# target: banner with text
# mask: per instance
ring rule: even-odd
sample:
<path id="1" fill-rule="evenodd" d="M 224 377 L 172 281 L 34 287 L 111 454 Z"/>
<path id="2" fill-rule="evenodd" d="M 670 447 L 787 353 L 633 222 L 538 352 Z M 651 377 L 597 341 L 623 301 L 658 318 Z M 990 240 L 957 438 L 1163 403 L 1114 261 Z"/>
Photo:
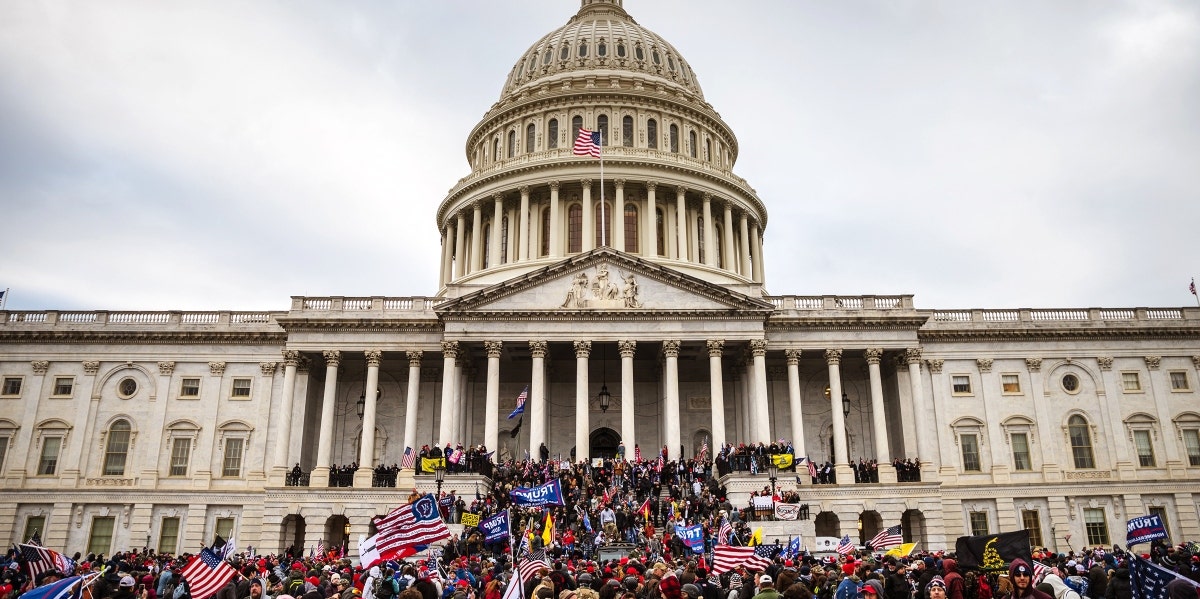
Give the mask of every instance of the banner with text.
<path id="1" fill-rule="evenodd" d="M 797 520 L 800 512 L 800 505 L 798 504 L 777 503 L 775 506 L 775 511 L 774 515 L 777 520 Z"/>
<path id="2" fill-rule="evenodd" d="M 752 496 L 753 506 L 756 511 L 765 510 L 774 510 L 774 499 L 770 496 Z"/>
<path id="3" fill-rule="evenodd" d="M 682 542 L 690 548 L 694 553 L 701 554 L 704 552 L 704 533 L 702 525 L 699 524 L 686 527 L 675 526 L 676 534 Z"/>
<path id="4" fill-rule="evenodd" d="M 518 487 L 510 492 L 510 497 L 515 504 L 524 507 L 539 507 L 547 505 L 565 506 L 561 489 L 560 481 L 556 479 L 548 483 L 531 488 Z"/>
<path id="5" fill-rule="evenodd" d="M 509 515 L 508 509 L 480 522 L 478 526 L 485 533 L 485 543 L 490 543 L 502 541 L 508 538 L 510 532 Z"/>
<path id="6" fill-rule="evenodd" d="M 479 525 L 481 518 L 480 514 L 468 513 L 463 513 L 461 516 L 461 524 L 468 527 L 474 527 Z"/>
<path id="7" fill-rule="evenodd" d="M 1168 537 L 1165 526 L 1158 515 L 1149 515 L 1131 519 L 1127 521 L 1127 534 L 1126 545 L 1129 546 L 1142 543 L 1146 543 L 1158 539 L 1165 539 Z"/>

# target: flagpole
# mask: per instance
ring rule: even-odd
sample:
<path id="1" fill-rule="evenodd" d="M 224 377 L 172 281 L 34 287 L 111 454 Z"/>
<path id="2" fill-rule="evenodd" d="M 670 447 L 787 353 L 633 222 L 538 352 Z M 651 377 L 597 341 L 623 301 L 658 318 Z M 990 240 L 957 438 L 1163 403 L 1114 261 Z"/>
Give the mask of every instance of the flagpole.
<path id="1" fill-rule="evenodd" d="M 600 225 L 602 238 L 601 243 L 602 247 L 607 246 L 607 242 L 606 235 L 607 231 L 606 220 L 605 197 L 604 175 L 603 162 L 603 137 L 605 132 L 600 132 L 600 142 L 599 146 L 600 152 L 600 183 L 601 215 L 601 221 Z"/>

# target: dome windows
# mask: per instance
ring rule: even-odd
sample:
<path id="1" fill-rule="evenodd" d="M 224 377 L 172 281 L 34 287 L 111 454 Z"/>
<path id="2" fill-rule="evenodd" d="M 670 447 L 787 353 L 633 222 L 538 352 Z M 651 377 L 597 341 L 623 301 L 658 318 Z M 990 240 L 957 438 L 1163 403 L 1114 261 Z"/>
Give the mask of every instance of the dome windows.
<path id="1" fill-rule="evenodd" d="M 679 130 L 677 125 L 671 123 L 669 130 L 669 148 L 672 153 L 679 153 Z"/>
<path id="2" fill-rule="evenodd" d="M 636 60 L 640 61 L 644 61 L 645 57 L 644 56 L 644 52 L 641 46 L 639 45 L 635 47 L 635 56 Z"/>
<path id="3" fill-rule="evenodd" d="M 622 146 L 627 147 L 633 147 L 633 118 L 627 115 L 622 118 Z"/>
<path id="4" fill-rule="evenodd" d="M 651 149 L 658 149 L 658 134 L 657 121 L 652 118 L 647 120 L 647 147 Z"/>
<path id="5" fill-rule="evenodd" d="M 572 129 L 571 136 L 569 139 L 569 143 L 574 143 L 574 140 L 577 139 L 580 130 L 583 126 L 583 121 L 582 116 L 576 115 L 572 120 Z"/>
<path id="6" fill-rule="evenodd" d="M 554 149 L 558 147 L 558 121 L 555 117 L 549 120 L 547 134 L 547 149 Z"/>
<path id="7" fill-rule="evenodd" d="M 618 58 L 625 58 L 627 54 L 625 45 L 619 41 L 616 48 L 616 54 Z"/>
<path id="8" fill-rule="evenodd" d="M 601 135 L 601 145 L 605 146 L 609 145 L 608 131 L 609 129 L 609 121 L 607 115 L 600 114 L 597 118 L 597 131 L 599 131 Z"/>
<path id="9" fill-rule="evenodd" d="M 564 44 L 561 49 L 560 54 L 560 60 L 566 61 L 569 57 L 570 48 L 568 44 Z"/>
<path id="10" fill-rule="evenodd" d="M 526 126 L 525 147 L 525 153 L 531 153 L 535 151 L 535 137 L 536 129 L 534 124 L 531 123 Z"/>
<path id="11" fill-rule="evenodd" d="M 550 64 L 553 58 L 553 51 L 552 47 L 547 47 L 547 48 L 543 56 L 543 60 L 542 62 L 543 66 Z"/>
<path id="12" fill-rule="evenodd" d="M 507 158 L 513 158 L 516 152 L 516 131 L 509 130 L 508 134 L 507 143 Z"/>
<path id="13" fill-rule="evenodd" d="M 588 53 L 588 44 L 586 40 L 581 40 L 579 44 L 578 51 L 578 57 L 583 58 L 587 57 Z"/>
<path id="14" fill-rule="evenodd" d="M 669 53 L 667 56 L 667 60 L 668 66 L 671 71 L 676 71 L 676 66 L 673 58 Z"/>
<path id="15" fill-rule="evenodd" d="M 689 147 L 688 149 L 690 157 L 697 158 L 697 137 L 695 131 L 689 131 Z"/>
<path id="16" fill-rule="evenodd" d="M 597 44 L 597 56 L 602 57 L 607 56 L 607 45 L 603 39 Z"/>
<path id="17" fill-rule="evenodd" d="M 659 53 L 656 48 L 652 50 L 652 60 L 655 65 L 661 65 L 661 58 Z"/>

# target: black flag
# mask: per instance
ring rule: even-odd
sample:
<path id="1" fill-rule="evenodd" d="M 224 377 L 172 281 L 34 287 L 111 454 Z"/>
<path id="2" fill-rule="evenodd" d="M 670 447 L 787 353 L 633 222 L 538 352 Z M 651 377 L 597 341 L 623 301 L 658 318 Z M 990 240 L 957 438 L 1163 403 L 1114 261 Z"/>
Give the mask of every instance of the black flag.
<path id="1" fill-rule="evenodd" d="M 958 537 L 956 544 L 956 553 L 960 567 L 988 571 L 996 571 L 1005 570 L 1014 559 L 1020 558 L 1033 565 L 1028 530 L 988 535 Z"/>
<path id="2" fill-rule="evenodd" d="M 517 423 L 510 433 L 510 438 L 515 438 L 519 435 L 521 426 L 523 421 L 523 416 L 518 419 L 518 423 Z"/>

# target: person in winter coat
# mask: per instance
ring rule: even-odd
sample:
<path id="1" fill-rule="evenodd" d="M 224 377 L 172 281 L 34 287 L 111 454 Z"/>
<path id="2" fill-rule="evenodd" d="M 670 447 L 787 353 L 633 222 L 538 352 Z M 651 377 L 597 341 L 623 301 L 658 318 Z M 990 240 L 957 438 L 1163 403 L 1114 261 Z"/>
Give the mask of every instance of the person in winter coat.
<path id="1" fill-rule="evenodd" d="M 947 558 L 942 560 L 942 565 L 944 572 L 943 578 L 946 586 L 946 595 L 948 599 L 964 599 L 964 589 L 965 587 L 963 577 L 957 572 L 957 562 L 953 559 Z"/>
<path id="2" fill-rule="evenodd" d="M 1016 557 L 1010 565 L 1009 572 L 1009 580 L 1012 586 L 1012 592 L 1001 597 L 1001 599 L 1051 599 L 1048 595 L 1037 590 L 1033 584 L 1033 569 L 1026 561 Z"/>
<path id="3" fill-rule="evenodd" d="M 1088 571 L 1087 575 L 1088 579 L 1088 588 L 1087 595 L 1089 599 L 1103 599 L 1106 595 L 1106 588 L 1108 577 L 1102 564 L 1097 560 Z"/>
<path id="4" fill-rule="evenodd" d="M 1051 573 L 1044 578 L 1043 583 L 1049 584 L 1053 591 L 1052 595 L 1054 599 L 1082 599 L 1078 593 L 1068 587 L 1059 575 Z"/>
<path id="5" fill-rule="evenodd" d="M 1132 592 L 1129 568 L 1125 565 L 1119 565 L 1111 577 L 1108 581 L 1106 586 L 1105 595 L 1106 599 L 1132 599 Z"/>

